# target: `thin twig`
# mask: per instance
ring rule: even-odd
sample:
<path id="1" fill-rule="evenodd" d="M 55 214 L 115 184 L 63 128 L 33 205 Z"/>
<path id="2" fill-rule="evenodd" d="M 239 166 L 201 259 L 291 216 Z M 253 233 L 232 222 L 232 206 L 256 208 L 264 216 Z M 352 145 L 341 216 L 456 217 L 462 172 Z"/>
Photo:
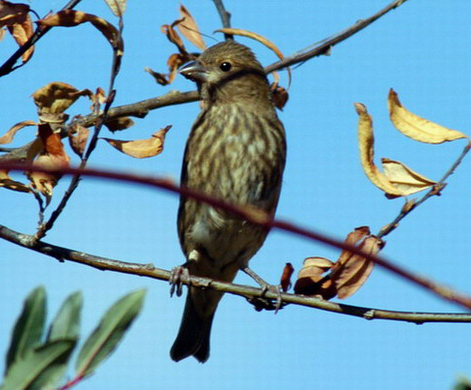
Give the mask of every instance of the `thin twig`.
<path id="1" fill-rule="evenodd" d="M 350 27 L 328 38 L 321 41 L 312 49 L 312 45 L 292 55 L 272 64 L 265 68 L 266 73 L 268 73 L 285 68 L 298 63 L 304 62 L 314 57 L 329 53 L 332 47 L 345 40 L 368 26 L 372 23 L 392 10 L 398 7 L 408 0 L 395 0 L 387 6 L 370 17 L 364 20 L 360 20 Z"/>
<path id="2" fill-rule="evenodd" d="M 170 271 L 157 268 L 152 264 L 143 264 L 121 261 L 92 255 L 84 252 L 58 246 L 41 241 L 35 241 L 34 237 L 22 234 L 0 225 L 0 237 L 10 242 L 48 256 L 53 257 L 61 261 L 67 260 L 89 266 L 104 271 L 111 271 L 151 278 L 159 280 L 168 281 L 171 275 Z M 364 318 L 369 320 L 378 319 L 411 322 L 420 324 L 427 322 L 446 322 L 450 323 L 465 322 L 471 322 L 471 314 L 453 313 L 407 312 L 368 308 L 342 304 L 326 301 L 321 299 L 292 294 L 282 293 L 282 302 L 316 308 L 326 311 Z M 188 284 L 185 279 L 181 282 L 198 287 L 208 288 L 229 293 L 247 298 L 252 297 L 274 299 L 278 297 L 276 293 L 266 292 L 259 288 L 217 281 L 200 277 L 190 277 Z"/>
<path id="3" fill-rule="evenodd" d="M 0 78 L 23 66 L 25 64 L 21 64 L 15 67 L 16 62 L 20 59 L 22 55 L 49 31 L 52 27 L 44 27 L 38 26 L 34 33 L 31 37 L 24 45 L 20 46 L 18 50 L 0 67 Z M 73 9 L 81 0 L 71 0 L 61 9 L 64 10 Z"/>
<path id="4" fill-rule="evenodd" d="M 436 183 L 432 189 L 427 192 L 424 196 L 417 201 L 410 207 L 403 207 L 397 217 L 390 223 L 383 227 L 380 231 L 376 236 L 379 238 L 381 238 L 389 234 L 398 227 L 400 221 L 408 215 L 419 206 L 431 197 L 440 194 L 440 192 L 446 185 L 445 181 L 454 173 L 456 169 L 461 163 L 465 156 L 467 155 L 471 148 L 471 143 L 469 140 L 461 153 L 457 159 L 450 168 L 440 180 Z"/>
<path id="5" fill-rule="evenodd" d="M 122 37 L 123 27 L 124 29 L 122 14 L 119 17 L 119 26 L 117 40 L 112 44 L 113 48 L 113 57 L 111 69 L 110 82 L 105 106 L 102 114 L 98 116 L 98 112 L 94 115 L 98 117 L 95 123 L 95 128 L 87 149 L 85 152 L 80 164 L 80 168 L 84 169 L 86 166 L 89 158 L 96 146 L 100 132 L 107 119 L 109 111 L 114 100 L 116 92 L 114 88 L 115 81 L 120 69 L 121 61 L 123 53 Z M 80 181 L 80 173 L 73 176 L 68 188 L 65 192 L 58 206 L 51 214 L 50 218 L 44 223 L 40 224 L 35 236 L 38 240 L 44 237 L 48 231 L 52 228 L 55 222 L 61 214 L 70 198 L 77 188 Z"/>
<path id="6" fill-rule="evenodd" d="M 213 0 L 219 15 L 221 19 L 222 24 L 224 28 L 229 28 L 231 27 L 230 20 L 231 14 L 226 10 L 222 0 Z M 232 34 L 228 34 L 224 34 L 226 40 L 233 40 L 234 38 Z"/>
<path id="7" fill-rule="evenodd" d="M 19 171 L 33 171 L 53 174 L 82 175 L 105 178 L 156 187 L 166 191 L 182 195 L 224 210 L 229 212 L 249 222 L 267 229 L 277 229 L 323 243 L 335 248 L 339 248 L 366 258 L 381 267 L 417 285 L 422 287 L 447 300 L 471 310 L 471 297 L 459 293 L 449 288 L 436 283 L 429 279 L 416 275 L 405 269 L 382 258 L 363 251 L 357 247 L 307 228 L 303 228 L 285 221 L 272 219 L 269 215 L 260 210 L 255 210 L 227 203 L 222 200 L 193 189 L 178 186 L 172 181 L 151 176 L 138 175 L 129 173 L 95 169 L 84 169 L 68 167 L 57 169 L 48 169 L 30 164 L 26 165 L 9 163 L 0 163 L 0 169 Z"/>

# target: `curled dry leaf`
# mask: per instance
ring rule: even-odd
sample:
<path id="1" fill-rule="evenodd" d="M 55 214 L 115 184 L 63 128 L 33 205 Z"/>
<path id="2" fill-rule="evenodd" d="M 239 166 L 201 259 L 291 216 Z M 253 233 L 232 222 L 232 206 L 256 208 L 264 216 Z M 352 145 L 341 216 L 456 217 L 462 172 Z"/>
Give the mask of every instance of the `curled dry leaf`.
<path id="1" fill-rule="evenodd" d="M 43 19 L 37 21 L 39 26 L 49 26 L 53 27 L 57 26 L 66 27 L 74 27 L 84 23 L 89 22 L 105 36 L 114 49 L 117 49 L 118 55 L 121 56 L 124 50 L 124 44 L 117 29 L 109 22 L 95 15 L 86 13 L 81 11 L 71 10 L 64 10 L 53 14 L 48 15 Z"/>
<path id="2" fill-rule="evenodd" d="M 23 128 L 29 126 L 33 126 L 37 125 L 37 123 L 33 121 L 27 120 L 28 121 L 23 121 L 16 124 L 11 128 L 2 136 L 0 138 L 0 144 L 6 144 L 10 143 L 13 139 L 16 133 Z"/>
<path id="3" fill-rule="evenodd" d="M 272 93 L 272 99 L 274 104 L 277 108 L 281 110 L 283 109 L 287 102 L 289 97 L 288 92 L 285 88 L 278 85 L 276 85 L 276 87 L 273 83 L 271 87 Z"/>
<path id="4" fill-rule="evenodd" d="M 104 123 L 107 128 L 112 132 L 117 131 L 123 130 L 131 127 L 134 125 L 134 121 L 131 118 L 127 117 L 121 117 L 117 118 L 108 120 Z"/>
<path id="5" fill-rule="evenodd" d="M 92 97 L 92 93 L 89 89 L 78 90 L 71 85 L 61 82 L 51 82 L 34 92 L 32 96 L 40 114 L 40 115 L 49 114 L 58 114 L 64 112 L 69 107 L 81 96 L 85 96 Z"/>
<path id="6" fill-rule="evenodd" d="M 80 157 L 82 157 L 84 152 L 89 135 L 90 132 L 88 128 L 77 124 L 74 124 L 70 127 L 68 135 L 69 143 L 73 151 Z"/>
<path id="7" fill-rule="evenodd" d="M 125 0 L 105 0 L 107 4 L 115 16 L 120 17 L 122 17 L 125 11 L 126 11 L 127 1 Z"/>
<path id="8" fill-rule="evenodd" d="M 280 280 L 280 284 L 282 289 L 282 291 L 287 292 L 291 286 L 291 277 L 294 271 L 294 269 L 291 263 L 286 263 Z"/>
<path id="9" fill-rule="evenodd" d="M 123 153 L 132 157 L 141 159 L 155 156 L 159 154 L 163 151 L 163 147 L 165 136 L 168 131 L 171 127 L 171 124 L 153 134 L 151 138 L 148 139 L 131 141 L 115 140 L 107 138 L 102 138 L 107 142 L 116 149 Z"/>
<path id="10" fill-rule="evenodd" d="M 344 258 L 344 262 L 336 271 L 332 273 L 331 278 L 335 286 L 337 293 L 339 299 L 344 299 L 354 294 L 365 282 L 373 270 L 374 263 L 362 256 L 346 252 L 349 256 Z M 360 249 L 366 253 L 372 255 L 376 255 L 384 245 L 382 240 L 372 235 L 370 235 L 363 240 L 358 247 Z"/>
<path id="11" fill-rule="evenodd" d="M 64 149 L 60 135 L 53 132 L 49 124 L 39 124 L 38 129 L 39 139 L 42 144 L 42 149 L 36 159 L 34 160 L 33 165 L 51 169 L 56 169 L 68 166 L 70 160 Z M 28 177 L 31 182 L 31 187 L 38 190 L 45 196 L 47 205 L 49 204 L 53 191 L 53 189 L 62 175 L 60 174 L 55 174 L 36 172 L 27 172 Z"/>
<path id="12" fill-rule="evenodd" d="M 327 300 L 335 297 L 336 293 L 335 287 L 330 278 L 323 275 L 332 268 L 333 264 L 329 259 L 321 257 L 309 257 L 304 260 L 302 267 L 298 274 L 298 278 L 294 287 L 294 291 L 296 294 L 311 295 L 318 295 Z"/>
<path id="13" fill-rule="evenodd" d="M 170 84 L 167 78 L 168 76 L 165 74 L 156 72 L 153 70 L 147 67 L 145 67 L 144 70 L 150 74 L 158 84 L 159 84 L 163 86 Z"/>
<path id="14" fill-rule="evenodd" d="M 226 34 L 242 36 L 253 39 L 261 43 L 265 46 L 271 50 L 277 55 L 279 59 L 283 59 L 285 57 L 275 44 L 262 35 L 247 30 L 235 28 L 223 28 L 214 31 L 219 32 Z M 289 67 L 287 68 L 288 76 L 288 89 L 291 83 L 291 71 Z"/>
<path id="15" fill-rule="evenodd" d="M 206 45 L 203 39 L 195 20 L 188 10 L 184 5 L 180 5 L 180 13 L 182 20 L 177 26 L 181 34 L 186 38 L 194 45 L 203 51 L 206 49 Z"/>
<path id="16" fill-rule="evenodd" d="M 361 240 L 370 234 L 370 230 L 368 226 L 362 226 L 354 229 L 354 231 L 348 234 L 345 240 L 345 244 L 354 246 Z M 352 255 L 349 251 L 343 250 L 339 258 L 331 270 L 334 275 L 336 271 L 340 269 Z"/>
<path id="17" fill-rule="evenodd" d="M 5 26 L 18 44 L 20 47 L 33 35 L 33 26 L 31 18 L 29 14 L 30 8 L 28 5 L 20 3 L 16 4 L 6 1 L 0 1 L 0 28 Z M 25 64 L 31 57 L 34 50 L 34 46 L 31 46 L 22 56 L 22 60 Z"/>
<path id="18" fill-rule="evenodd" d="M 399 100 L 397 93 L 391 88 L 388 97 L 388 107 L 390 114 L 390 118 L 395 127 L 405 135 L 417 141 L 427 143 L 436 144 L 459 139 L 468 138 L 466 135 L 456 130 L 449 129 L 420 117 L 412 113 L 402 106 Z"/>
<path id="19" fill-rule="evenodd" d="M 31 189 L 26 185 L 20 182 L 14 180 L 9 176 L 7 171 L 5 170 L 0 170 L 0 187 L 19 192 L 23 192 L 27 193 L 31 191 Z"/>
<path id="20" fill-rule="evenodd" d="M 385 175 L 391 183 L 405 195 L 409 195 L 434 186 L 437 183 L 419 174 L 408 167 L 403 163 L 385 158 L 383 158 L 382 161 L 383 170 Z"/>
<path id="21" fill-rule="evenodd" d="M 179 50 L 182 54 L 187 54 L 187 51 L 184 46 L 183 42 L 178 34 L 175 30 L 174 27 L 183 21 L 183 19 L 180 19 L 175 21 L 170 25 L 165 24 L 161 26 L 161 32 L 165 35 L 166 35 L 168 40 L 172 43 L 176 45 Z"/>

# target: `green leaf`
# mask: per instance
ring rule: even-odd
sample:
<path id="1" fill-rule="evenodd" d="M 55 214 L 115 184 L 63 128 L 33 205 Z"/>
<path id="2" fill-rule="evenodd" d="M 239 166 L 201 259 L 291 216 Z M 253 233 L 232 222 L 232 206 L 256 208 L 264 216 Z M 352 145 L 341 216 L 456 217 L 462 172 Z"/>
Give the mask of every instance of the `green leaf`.
<path id="1" fill-rule="evenodd" d="M 46 293 L 44 287 L 40 286 L 32 291 L 25 300 L 22 312 L 16 323 L 14 328 L 10 345 L 6 358 L 6 368 L 5 373 L 8 373 L 11 366 L 15 361 L 21 359 L 31 350 L 40 344 L 43 335 L 45 323 L 46 307 Z"/>
<path id="2" fill-rule="evenodd" d="M 11 365 L 4 382 L 0 388 L 0 390 L 20 390 L 27 389 L 29 390 L 44 389 L 44 381 L 40 383 L 36 382 L 40 377 L 66 355 L 70 355 L 75 345 L 75 340 L 61 340 L 48 343 L 35 349 L 29 349 L 24 356 L 18 359 Z"/>
<path id="3" fill-rule="evenodd" d="M 64 339 L 77 339 L 79 335 L 80 321 L 80 317 L 83 301 L 82 295 L 79 291 L 72 294 L 65 300 L 53 321 L 48 331 L 47 341 L 52 341 Z"/>
<path id="4" fill-rule="evenodd" d="M 81 350 L 77 359 L 76 367 L 77 375 L 90 375 L 101 362 L 112 353 L 137 315 L 138 315 L 142 307 L 145 290 L 141 289 L 125 296 L 115 303 L 106 313 L 101 320 L 98 326 L 87 340 Z"/>

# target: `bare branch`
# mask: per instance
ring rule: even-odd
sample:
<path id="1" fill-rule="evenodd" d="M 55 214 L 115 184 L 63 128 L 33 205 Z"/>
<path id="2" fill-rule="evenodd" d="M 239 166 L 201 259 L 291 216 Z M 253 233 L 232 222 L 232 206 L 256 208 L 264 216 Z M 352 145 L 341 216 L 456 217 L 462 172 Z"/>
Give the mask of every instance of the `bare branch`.
<path id="1" fill-rule="evenodd" d="M 66 260 L 86 265 L 101 270 L 112 271 L 166 281 L 170 278 L 171 272 L 166 270 L 157 268 L 152 264 L 142 264 L 122 261 L 101 257 L 35 240 L 34 237 L 16 232 L 0 224 L 0 237 L 10 242 L 57 259 L 62 262 Z M 378 319 L 411 322 L 419 324 L 427 322 L 443 322 L 452 323 L 471 322 L 471 314 L 416 312 L 406 312 L 367 308 L 335 303 L 316 298 L 286 293 L 281 293 L 282 302 L 316 308 L 326 311 L 369 319 Z M 217 281 L 200 277 L 190 277 L 189 283 L 183 279 L 183 283 L 197 287 L 202 287 L 229 293 L 247 298 L 260 298 L 277 299 L 277 293 L 264 292 L 259 288 Z"/>
<path id="2" fill-rule="evenodd" d="M 214 3 L 221 19 L 222 24 L 224 28 L 229 28 L 231 27 L 230 20 L 231 14 L 226 10 L 222 0 L 213 0 Z M 232 34 L 224 34 L 226 40 L 233 40 L 234 38 Z"/>
<path id="3" fill-rule="evenodd" d="M 373 262 L 379 266 L 409 281 L 430 291 L 444 299 L 471 310 L 471 297 L 464 295 L 424 277 L 415 274 L 383 258 L 363 251 L 357 247 L 346 243 L 338 239 L 332 238 L 310 229 L 303 228 L 285 221 L 272 219 L 269 215 L 262 211 L 230 204 L 220 199 L 192 189 L 176 185 L 173 181 L 155 177 L 95 169 L 66 168 L 56 169 L 47 169 L 39 166 L 8 163 L 0 163 L 0 169 L 20 171 L 33 171 L 53 174 L 82 175 L 116 180 L 156 187 L 166 191 L 183 195 L 229 212 L 249 222 L 267 229 L 277 229 L 323 243 L 332 247 L 343 249 L 363 257 Z"/>

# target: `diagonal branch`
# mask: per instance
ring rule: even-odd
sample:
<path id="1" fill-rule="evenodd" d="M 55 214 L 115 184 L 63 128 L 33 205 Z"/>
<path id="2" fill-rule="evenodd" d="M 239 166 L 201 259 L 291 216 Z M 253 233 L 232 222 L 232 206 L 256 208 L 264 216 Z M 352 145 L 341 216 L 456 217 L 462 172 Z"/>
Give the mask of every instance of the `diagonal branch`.
<path id="1" fill-rule="evenodd" d="M 172 272 L 157 268 L 152 264 L 143 264 L 121 261 L 93 255 L 80 251 L 54 245 L 41 241 L 36 241 L 34 237 L 16 232 L 0 224 L 0 237 L 10 242 L 48 256 L 54 257 L 62 262 L 66 260 L 85 265 L 104 271 L 112 271 L 166 281 L 170 278 Z M 282 302 L 320 309 L 326 311 L 369 319 L 378 319 L 411 322 L 419 324 L 427 322 L 467 323 L 471 322 L 471 314 L 451 313 L 410 312 L 394 311 L 361 307 L 330 302 L 321 299 L 286 293 L 281 293 Z M 189 281 L 183 280 L 183 283 L 197 287 L 201 287 L 229 293 L 247 298 L 259 298 L 278 299 L 278 294 L 271 292 L 265 292 L 259 288 L 217 281 L 206 278 L 192 276 Z"/>
<path id="2" fill-rule="evenodd" d="M 171 180 L 148 176 L 106 170 L 92 169 L 85 169 L 66 167 L 59 169 L 49 169 L 32 165 L 5 163 L 0 163 L 0 169 L 23 171 L 34 171 L 52 174 L 83 175 L 104 178 L 149 186 L 170 192 L 175 194 L 179 194 L 227 211 L 249 222 L 267 229 L 277 229 L 316 241 L 321 242 L 332 247 L 339 248 L 366 258 L 379 266 L 412 283 L 428 290 L 444 299 L 459 305 L 467 309 L 471 309 L 471 297 L 464 295 L 424 277 L 415 274 L 383 258 L 363 251 L 357 247 L 315 231 L 295 225 L 286 221 L 272 219 L 269 215 L 260 210 L 256 210 L 227 203 L 220 199 L 192 189 L 178 186 Z"/>
<path id="3" fill-rule="evenodd" d="M 231 27 L 230 20 L 231 14 L 226 10 L 222 0 L 213 0 L 219 15 L 221 19 L 222 25 L 225 28 L 229 28 Z M 224 35 L 226 40 L 233 40 L 234 38 L 232 34 L 229 34 L 225 33 Z"/>

